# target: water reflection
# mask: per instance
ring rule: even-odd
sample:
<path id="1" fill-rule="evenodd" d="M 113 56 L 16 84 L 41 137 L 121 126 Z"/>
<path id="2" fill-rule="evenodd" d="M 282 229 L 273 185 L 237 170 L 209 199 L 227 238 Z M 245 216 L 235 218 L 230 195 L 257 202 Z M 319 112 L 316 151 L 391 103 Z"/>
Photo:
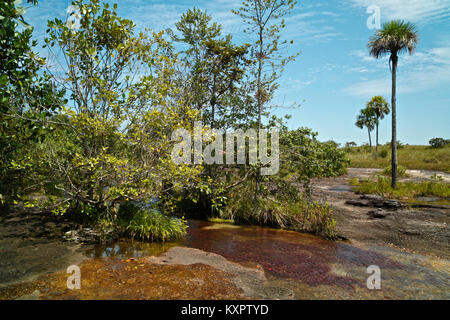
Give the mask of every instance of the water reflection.
<path id="1" fill-rule="evenodd" d="M 123 239 L 111 245 L 97 246 L 88 253 L 91 258 L 102 258 L 111 257 L 120 259 L 137 258 L 159 255 L 175 246 L 185 246 L 219 254 L 232 261 L 242 263 L 255 263 L 263 267 L 266 272 L 274 276 L 283 278 L 298 279 L 310 285 L 333 284 L 344 286 L 353 286 L 361 281 L 352 278 L 333 273 L 332 268 L 336 265 L 347 266 L 351 268 L 361 267 L 365 268 L 370 265 L 377 265 L 385 269 L 402 269 L 402 265 L 373 251 L 365 250 L 344 242 L 329 241 L 313 235 L 265 227 L 253 226 L 243 226 L 239 227 L 202 221 L 190 220 L 186 239 L 177 242 L 155 243 L 148 243 Z"/>
<path id="2" fill-rule="evenodd" d="M 86 253 L 88 257 L 93 258 L 113 258 L 122 259 L 135 258 L 139 258 L 147 256 L 157 256 L 171 248 L 178 245 L 182 245 L 182 243 L 176 242 L 156 243 L 152 243 L 136 241 L 128 239 L 122 239 L 112 244 L 98 245 L 90 249 L 88 249 Z"/>

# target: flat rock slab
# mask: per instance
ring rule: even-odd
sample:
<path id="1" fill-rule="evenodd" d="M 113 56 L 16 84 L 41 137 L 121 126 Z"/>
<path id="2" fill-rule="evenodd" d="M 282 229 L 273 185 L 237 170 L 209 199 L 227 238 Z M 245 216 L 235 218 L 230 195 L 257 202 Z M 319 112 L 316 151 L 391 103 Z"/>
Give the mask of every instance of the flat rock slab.
<path id="1" fill-rule="evenodd" d="M 145 258 L 146 261 L 154 264 L 181 265 L 204 264 L 233 275 L 233 282 L 237 287 L 242 289 L 247 297 L 259 299 L 287 299 L 292 298 L 292 291 L 286 288 L 270 286 L 262 269 L 246 267 L 242 265 L 228 260 L 220 255 L 193 248 L 179 247 L 173 247 L 163 254 L 159 256 L 152 256 Z"/>

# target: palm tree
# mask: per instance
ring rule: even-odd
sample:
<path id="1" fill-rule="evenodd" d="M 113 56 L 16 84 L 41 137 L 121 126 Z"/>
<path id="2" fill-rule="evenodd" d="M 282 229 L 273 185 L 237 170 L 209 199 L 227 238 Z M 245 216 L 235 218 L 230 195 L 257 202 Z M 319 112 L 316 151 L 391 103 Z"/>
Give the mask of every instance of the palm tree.
<path id="1" fill-rule="evenodd" d="M 369 141 L 370 148 L 372 149 L 371 135 L 370 132 L 374 129 L 376 120 L 375 111 L 371 108 L 367 107 L 365 108 L 360 110 L 360 114 L 357 116 L 357 120 L 355 124 L 358 128 L 362 129 L 366 127 L 368 131 Z"/>
<path id="2" fill-rule="evenodd" d="M 378 152 L 378 143 L 379 121 L 383 119 L 385 115 L 389 114 L 390 111 L 388 102 L 381 96 L 374 96 L 366 105 L 366 107 L 371 108 L 373 109 L 376 117 L 375 125 L 376 127 L 376 152 Z"/>
<path id="3" fill-rule="evenodd" d="M 371 55 L 378 59 L 383 56 L 390 54 L 389 62 L 392 75 L 392 95 L 391 99 L 392 113 L 392 180 L 392 187 L 396 189 L 397 181 L 397 168 L 398 164 L 397 159 L 397 143 L 396 120 L 396 75 L 398 60 L 398 54 L 407 51 L 411 54 L 415 51 L 416 46 L 419 40 L 418 37 L 418 33 L 414 24 L 407 22 L 395 20 L 383 24 L 382 28 L 376 31 L 374 36 L 370 38 L 368 45 Z"/>

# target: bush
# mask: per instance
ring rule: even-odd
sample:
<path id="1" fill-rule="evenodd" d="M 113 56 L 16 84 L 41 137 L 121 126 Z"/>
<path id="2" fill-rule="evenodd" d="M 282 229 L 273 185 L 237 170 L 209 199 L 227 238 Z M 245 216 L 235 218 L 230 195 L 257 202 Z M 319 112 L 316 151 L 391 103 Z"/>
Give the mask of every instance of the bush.
<path id="1" fill-rule="evenodd" d="M 397 174 L 399 177 L 403 177 L 407 176 L 407 169 L 404 167 L 400 165 L 397 168 Z M 387 166 L 389 167 L 384 168 L 382 172 L 383 175 L 387 176 L 391 176 L 392 174 L 392 170 L 391 166 Z"/>
<path id="2" fill-rule="evenodd" d="M 242 195 L 233 199 L 227 208 L 228 211 L 227 218 L 232 219 L 237 223 L 241 224 L 262 225 L 281 228 L 295 231 L 306 232 L 321 236 L 328 239 L 337 239 L 336 226 L 331 211 L 327 204 L 323 205 L 316 202 L 308 202 L 302 198 L 296 201 L 279 202 L 270 198 L 253 200 L 255 199 L 249 195 Z"/>
<path id="3" fill-rule="evenodd" d="M 448 139 L 438 138 L 434 138 L 429 140 L 429 144 L 430 144 L 432 148 L 442 148 L 448 145 L 450 145 L 450 140 Z"/>
<path id="4" fill-rule="evenodd" d="M 337 148 L 335 143 L 330 141 L 322 143 L 316 139 L 317 134 L 308 128 L 297 128 L 299 129 L 283 132 L 280 136 L 280 177 L 285 177 L 289 175 L 295 175 L 298 182 L 302 184 L 308 191 L 310 188 L 311 180 L 315 178 L 328 177 L 335 177 L 346 173 L 347 167 L 349 164 L 345 151 Z"/>
<path id="5" fill-rule="evenodd" d="M 386 158 L 388 155 L 388 151 L 384 149 L 379 152 L 379 156 L 382 158 Z"/>
<path id="6" fill-rule="evenodd" d="M 369 153 L 372 152 L 372 149 L 368 143 L 365 143 L 360 146 L 360 150 L 365 153 Z"/>
<path id="7" fill-rule="evenodd" d="M 183 218 L 170 217 L 152 208 L 139 208 L 138 210 L 127 224 L 125 229 L 127 234 L 133 238 L 136 238 L 140 240 L 148 240 L 153 242 L 162 241 L 169 241 L 178 239 L 183 237 L 186 235 L 187 223 Z"/>
<path id="8" fill-rule="evenodd" d="M 346 142 L 344 147 L 343 149 L 348 153 L 355 152 L 356 150 L 356 152 L 360 151 L 356 148 L 357 146 L 357 144 L 356 143 L 352 141 L 353 142 Z"/>
<path id="9" fill-rule="evenodd" d="M 340 143 L 338 143 L 332 140 L 329 140 L 323 143 L 328 144 L 334 147 L 334 148 L 338 148 L 340 145 Z"/>
<path id="10" fill-rule="evenodd" d="M 405 145 L 401 142 L 398 140 L 397 141 L 397 149 L 400 149 L 404 148 Z M 386 145 L 390 147 L 392 147 L 392 142 L 387 142 Z"/>

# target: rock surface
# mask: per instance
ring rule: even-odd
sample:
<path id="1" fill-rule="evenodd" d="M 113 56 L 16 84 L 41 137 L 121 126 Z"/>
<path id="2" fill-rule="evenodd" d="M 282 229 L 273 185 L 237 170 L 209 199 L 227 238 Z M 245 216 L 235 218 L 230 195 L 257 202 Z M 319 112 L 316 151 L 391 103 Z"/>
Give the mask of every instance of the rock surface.
<path id="1" fill-rule="evenodd" d="M 387 209 L 399 209 L 403 207 L 403 204 L 398 201 L 386 199 L 380 196 L 374 195 L 362 195 L 359 199 L 355 200 L 351 199 L 352 200 L 347 200 L 345 203 L 350 205 L 364 207 L 389 208 Z"/>
<path id="2" fill-rule="evenodd" d="M 378 208 L 378 209 L 369 211 L 367 214 L 371 217 L 374 218 L 384 218 L 392 213 L 380 208 Z"/>
<path id="3" fill-rule="evenodd" d="M 63 217 L 41 212 L 28 208 L 23 208 L 19 206 L 4 214 L 0 227 L 0 288 L 5 285 L 13 283 L 32 279 L 42 274 L 64 269 L 73 264 L 77 264 L 84 260 L 84 256 L 79 250 L 81 245 L 74 243 L 62 242 L 63 235 L 65 231 L 75 228 L 74 224 L 69 222 Z"/>
<path id="4" fill-rule="evenodd" d="M 232 275 L 232 280 L 235 285 L 243 290 L 246 296 L 258 299 L 289 299 L 293 293 L 289 290 L 281 287 L 275 287 L 268 285 L 263 269 L 245 267 L 240 264 L 230 261 L 220 255 L 213 253 L 197 249 L 182 247 L 175 247 L 170 249 L 165 253 L 160 256 L 156 256 L 147 257 L 146 261 L 151 263 L 165 265 L 193 265 L 198 263 L 207 265 L 228 273 Z"/>
<path id="5" fill-rule="evenodd" d="M 102 231 L 90 228 L 83 228 L 76 230 L 71 230 L 66 232 L 63 237 L 66 241 L 78 243 L 89 244 L 109 243 L 113 241 L 118 239 L 118 234 L 115 233 L 113 229 L 106 230 Z"/>

